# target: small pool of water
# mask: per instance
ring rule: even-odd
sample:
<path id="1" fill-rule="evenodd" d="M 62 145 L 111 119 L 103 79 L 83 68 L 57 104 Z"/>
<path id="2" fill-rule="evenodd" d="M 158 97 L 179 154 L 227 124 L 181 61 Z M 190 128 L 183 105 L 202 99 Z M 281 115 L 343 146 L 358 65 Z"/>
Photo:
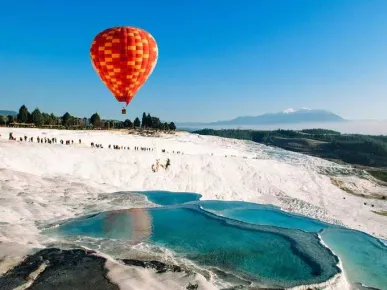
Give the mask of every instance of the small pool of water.
<path id="1" fill-rule="evenodd" d="M 347 278 L 352 283 L 360 282 L 365 285 L 387 290 L 387 247 L 380 241 L 366 234 L 336 226 L 302 216 L 284 212 L 277 207 L 243 202 L 200 201 L 201 194 L 158 192 L 141 192 L 152 202 L 162 206 L 157 208 L 142 208 L 105 212 L 71 221 L 46 232 L 51 235 L 66 237 L 89 237 L 120 240 L 136 243 L 142 242 L 172 250 L 178 256 L 193 261 L 199 265 L 210 269 L 214 267 L 226 273 L 231 273 L 259 285 L 274 287 L 292 287 L 298 285 L 324 282 L 340 271 L 336 266 L 337 260 L 330 250 L 320 244 L 317 232 L 323 240 L 342 260 Z"/>
<path id="2" fill-rule="evenodd" d="M 206 267 L 216 267 L 223 271 L 232 273 L 261 285 L 268 285 L 278 287 L 290 287 L 303 284 L 320 283 L 325 281 L 340 271 L 336 266 L 337 260 L 327 249 L 320 244 L 318 238 L 314 235 L 300 232 L 294 233 L 290 230 L 272 228 L 260 226 L 249 226 L 242 223 L 232 222 L 204 212 L 198 207 L 187 207 L 136 209 L 124 210 L 102 213 L 89 217 L 78 219 L 53 230 L 57 235 L 70 236 L 86 236 L 98 238 L 122 239 L 132 241 L 149 243 L 170 249 L 182 257 L 186 258 Z"/>

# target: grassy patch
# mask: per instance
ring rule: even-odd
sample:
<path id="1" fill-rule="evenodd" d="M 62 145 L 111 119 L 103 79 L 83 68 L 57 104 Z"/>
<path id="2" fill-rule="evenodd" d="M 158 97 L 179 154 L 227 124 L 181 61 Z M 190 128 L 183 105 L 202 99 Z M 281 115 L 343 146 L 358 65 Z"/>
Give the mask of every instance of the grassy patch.
<path id="1" fill-rule="evenodd" d="M 387 197 L 385 195 L 374 193 L 371 194 L 372 198 L 377 199 L 383 200 L 387 200 Z"/>
<path id="2" fill-rule="evenodd" d="M 357 194 L 353 191 L 347 187 L 345 185 L 343 182 L 337 179 L 331 177 L 330 179 L 333 184 L 342 190 L 348 193 L 359 196 L 364 197 L 364 196 Z"/>
<path id="3" fill-rule="evenodd" d="M 383 195 L 376 193 L 371 193 L 366 195 L 366 194 L 354 192 L 354 191 L 346 186 L 344 182 L 335 178 L 331 177 L 330 179 L 332 183 L 333 184 L 342 190 L 346 192 L 355 196 L 361 197 L 363 198 L 370 199 L 387 200 L 387 196 Z"/>
<path id="4" fill-rule="evenodd" d="M 387 211 L 382 211 L 378 212 L 376 211 L 372 211 L 373 213 L 384 216 L 387 216 Z"/>
<path id="5" fill-rule="evenodd" d="M 375 178 L 382 181 L 387 182 L 387 171 L 379 170 L 367 170 L 367 172 Z"/>

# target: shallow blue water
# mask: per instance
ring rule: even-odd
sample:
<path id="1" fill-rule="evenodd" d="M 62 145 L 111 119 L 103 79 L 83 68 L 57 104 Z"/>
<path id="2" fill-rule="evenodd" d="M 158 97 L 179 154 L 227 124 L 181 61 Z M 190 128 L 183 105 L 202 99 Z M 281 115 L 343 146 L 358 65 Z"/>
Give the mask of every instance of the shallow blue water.
<path id="1" fill-rule="evenodd" d="M 205 213 L 197 207 L 173 207 L 166 208 L 134 209 L 100 213 L 96 215 L 75 220 L 52 230 L 56 235 L 73 236 L 85 236 L 147 242 L 170 249 L 180 256 L 194 261 L 200 265 L 210 267 L 215 267 L 223 271 L 230 272 L 249 280 L 260 284 L 281 287 L 289 287 L 298 285 L 323 282 L 336 274 L 339 270 L 336 266 L 337 260 L 327 249 L 320 245 L 315 235 L 301 232 L 293 233 L 289 230 L 271 228 L 247 226 L 240 223 L 229 223 L 224 219 Z"/>
<path id="2" fill-rule="evenodd" d="M 226 272 L 230 272 L 261 285 L 283 287 L 322 282 L 335 274 L 339 270 L 334 266 L 337 261 L 330 251 L 321 246 L 316 235 L 318 231 L 323 240 L 342 260 L 346 274 L 351 283 L 360 282 L 368 286 L 386 289 L 387 257 L 387 248 L 380 241 L 360 232 L 345 229 L 301 216 L 283 212 L 276 207 L 242 202 L 198 201 L 201 196 L 196 194 L 176 194 L 160 192 L 141 192 L 152 202 L 165 207 L 146 209 L 135 209 L 107 212 L 75 220 L 49 231 L 50 234 L 65 236 L 86 236 L 127 240 L 138 242 L 143 241 L 173 250 L 179 256 L 188 258 L 203 266 L 217 268 Z"/>
<path id="3" fill-rule="evenodd" d="M 194 193 L 181 193 L 171 194 L 170 192 L 160 191 L 150 191 L 148 192 L 138 192 L 141 194 L 145 195 L 149 201 L 156 204 L 164 206 L 167 205 L 176 205 L 186 203 L 188 202 L 199 201 L 202 196 L 202 195 Z"/>
<path id="4" fill-rule="evenodd" d="M 201 201 L 200 204 L 204 209 L 221 215 L 230 218 L 258 225 L 268 225 L 301 230 L 311 232 L 319 232 L 322 239 L 334 253 L 341 258 L 348 280 L 352 283 L 359 282 L 367 286 L 375 287 L 381 289 L 387 289 L 387 246 L 377 239 L 371 236 L 361 232 L 347 229 L 305 217 L 284 212 L 273 206 L 259 205 L 247 203 L 243 208 L 243 202 L 235 202 L 219 203 L 219 201 Z"/>
<path id="5" fill-rule="evenodd" d="M 226 217 L 249 223 L 260 225 L 267 225 L 301 230 L 311 232 L 319 232 L 323 230 L 321 236 L 325 243 L 340 257 L 345 268 L 347 277 L 352 283 L 361 282 L 366 285 L 383 289 L 387 288 L 387 247 L 378 240 L 361 232 L 350 230 L 335 226 L 302 216 L 297 215 L 284 212 L 273 206 L 261 205 L 243 202 L 237 202 L 201 201 L 199 203 L 204 209 Z"/>
<path id="6" fill-rule="evenodd" d="M 376 287 L 380 289 L 387 289 L 387 248 L 380 240 L 361 232 L 335 227 L 337 228 L 328 228 L 321 233 L 321 236 L 324 241 L 341 259 L 345 270 L 345 274 L 351 282 L 361 282 L 367 286 Z"/>
<path id="7" fill-rule="evenodd" d="M 287 213 L 273 206 L 260 205 L 256 204 L 239 202 L 203 201 L 199 203 L 205 211 L 207 210 L 226 217 L 253 224 L 266 225 L 294 229 L 298 229 L 309 232 L 318 232 L 328 227 L 329 225 L 320 221 L 308 218 L 303 216 Z"/>

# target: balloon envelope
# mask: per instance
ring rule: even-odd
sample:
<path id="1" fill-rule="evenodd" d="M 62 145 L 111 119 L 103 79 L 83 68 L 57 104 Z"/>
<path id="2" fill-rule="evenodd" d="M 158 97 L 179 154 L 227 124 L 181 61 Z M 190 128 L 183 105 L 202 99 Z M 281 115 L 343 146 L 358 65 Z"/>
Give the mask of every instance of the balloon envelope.
<path id="1" fill-rule="evenodd" d="M 113 94 L 119 102 L 125 102 L 127 106 L 138 91 L 148 78 L 156 65 L 158 56 L 158 48 L 155 40 L 150 33 L 142 29 L 133 27 L 113 27 L 100 32 L 94 39 L 90 49 L 90 53 L 93 66 L 103 82 Z"/>

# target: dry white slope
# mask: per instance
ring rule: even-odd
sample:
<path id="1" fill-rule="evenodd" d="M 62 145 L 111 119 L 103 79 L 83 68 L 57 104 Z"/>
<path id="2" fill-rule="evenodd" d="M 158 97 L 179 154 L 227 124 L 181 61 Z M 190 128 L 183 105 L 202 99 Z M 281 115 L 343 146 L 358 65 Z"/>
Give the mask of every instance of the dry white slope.
<path id="1" fill-rule="evenodd" d="M 93 211 L 132 207 L 134 202 L 112 202 L 108 197 L 103 200 L 98 199 L 98 194 L 116 191 L 157 190 L 196 192 L 202 194 L 204 199 L 239 200 L 278 205 L 284 209 L 331 222 L 338 223 L 373 234 L 382 238 L 387 238 L 387 226 L 386 217 L 374 214 L 371 210 L 387 210 L 385 202 L 379 200 L 372 201 L 374 208 L 364 205 L 364 199 L 346 193 L 331 183 L 330 178 L 319 173 L 321 167 L 332 168 L 341 167 L 324 160 L 243 141 L 182 133 L 155 138 L 129 135 L 115 132 L 38 130 L 32 129 L 11 129 L 17 139 L 25 135 L 74 140 L 74 145 L 44 144 L 8 141 L 9 128 L 0 128 L 0 191 L 1 195 L 0 212 L 0 252 L 10 253 L 12 246 L 24 245 L 28 248 L 45 242 L 47 238 L 40 236 L 38 227 L 41 222 L 63 219 Z M 171 166 L 166 170 L 161 168 L 155 173 L 150 168 L 159 158 L 161 163 L 165 163 L 166 158 L 170 158 Z M 109 144 L 124 146 L 130 146 L 131 150 L 119 150 L 107 149 Z M 358 182 L 363 186 L 375 186 L 354 176 L 350 182 Z M 134 146 L 154 148 L 154 151 L 133 151 Z M 90 148 L 90 142 L 101 143 L 105 149 Z M 184 154 L 171 153 L 181 150 Z M 78 144 L 78 138 L 82 138 L 82 144 Z M 161 149 L 166 149 L 167 153 L 162 153 Z"/>

